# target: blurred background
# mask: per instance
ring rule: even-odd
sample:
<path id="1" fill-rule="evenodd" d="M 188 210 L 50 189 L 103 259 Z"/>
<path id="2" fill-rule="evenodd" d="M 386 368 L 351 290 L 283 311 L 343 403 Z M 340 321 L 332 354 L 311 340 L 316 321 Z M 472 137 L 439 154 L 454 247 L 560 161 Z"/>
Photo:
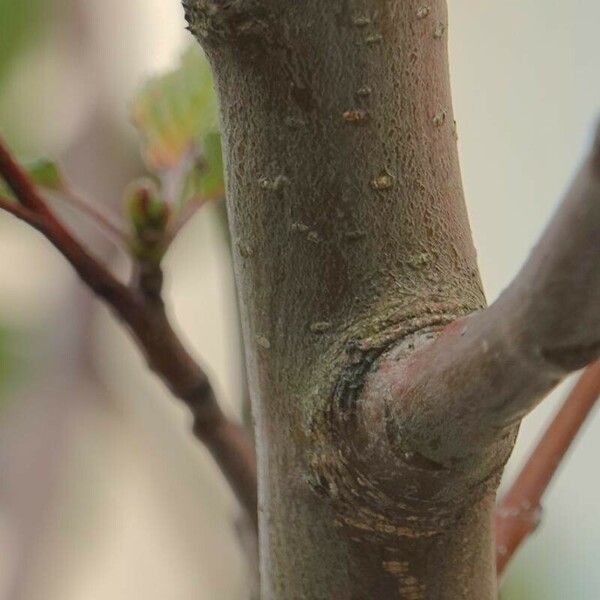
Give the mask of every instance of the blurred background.
<path id="1" fill-rule="evenodd" d="M 205 451 L 192 440 L 187 415 L 149 374 L 131 343 L 76 279 L 69 267 L 42 237 L 7 215 L 0 214 L 0 600 L 244 599 L 249 575 L 238 542 L 238 508 Z M 592 0 L 566 2 L 449 0 L 452 77 L 465 189 L 486 290 L 491 302 L 513 277 L 551 215 L 586 148 L 600 107 L 600 4 Z M 22 156 L 56 156 L 79 189 L 108 209 L 119 210 L 122 187 L 142 171 L 138 138 L 129 120 L 130 99 L 147 77 L 173 67 L 190 42 L 178 0 L 0 0 L 0 132 Z M 600 482 L 593 475 L 600 449 L 600 417 L 589 423 L 547 497 L 542 525 L 511 566 L 502 591 L 503 600 L 596 600 L 600 595 L 600 517 Z M 167 294 L 182 335 L 215 380 L 222 403 L 232 414 L 239 414 L 244 387 L 237 316 L 222 207 L 213 202 L 202 209 L 188 225 L 166 258 Z M 571 384 L 570 380 L 526 420 L 505 479 L 510 481 Z M 124 258 L 92 229 L 79 229 L 96 251 L 119 266 Z"/>

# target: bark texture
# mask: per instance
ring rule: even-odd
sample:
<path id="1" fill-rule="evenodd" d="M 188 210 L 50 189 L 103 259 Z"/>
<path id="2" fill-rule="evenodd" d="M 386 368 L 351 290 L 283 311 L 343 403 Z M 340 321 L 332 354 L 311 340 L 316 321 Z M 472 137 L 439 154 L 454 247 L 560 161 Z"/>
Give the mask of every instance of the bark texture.
<path id="1" fill-rule="evenodd" d="M 497 595 L 491 520 L 496 488 L 523 413 L 568 371 L 598 353 L 596 328 L 589 331 L 581 355 L 539 356 L 535 340 L 553 328 L 531 308 L 546 292 L 570 281 L 552 276 L 555 266 L 572 264 L 579 249 L 571 245 L 553 262 L 534 256 L 499 307 L 479 312 L 485 306 L 461 186 L 447 62 L 447 17 L 445 1 L 337 0 L 184 0 L 188 23 L 211 59 L 219 92 L 228 176 L 228 202 L 258 448 L 260 544 L 263 599 L 358 599 L 377 598 L 490 600 Z M 574 201 L 565 210 L 570 223 L 553 229 L 559 243 L 579 218 Z M 592 274 L 595 233 L 591 224 L 583 233 L 591 247 L 581 277 Z M 597 316 L 598 281 L 589 297 L 573 307 Z M 494 396 L 522 357 L 526 358 L 507 394 Z M 509 329 L 492 326 L 496 314 L 519 313 Z M 532 302 L 523 303 L 529 279 L 541 277 Z M 522 381 L 528 384 L 522 398 L 515 389 Z M 588 207 L 586 214 L 595 220 L 597 209 Z M 505 335 L 520 327 L 523 335 Z"/>
<path id="2" fill-rule="evenodd" d="M 444 2 L 330 1 L 190 2 L 187 10 L 191 28 L 207 50 L 215 71 L 222 111 L 230 219 L 236 250 L 236 276 L 241 298 L 258 445 L 263 598 L 493 598 L 495 588 L 491 520 L 495 477 L 486 485 L 473 485 L 472 474 L 452 473 L 414 454 L 387 425 L 384 401 L 377 393 L 366 400 L 361 394 L 366 375 L 384 354 L 404 341 L 427 339 L 453 320 L 484 305 L 462 193 L 449 84 L 446 41 L 447 14 Z M 497 472 L 507 456 L 504 452 L 478 480 Z"/>

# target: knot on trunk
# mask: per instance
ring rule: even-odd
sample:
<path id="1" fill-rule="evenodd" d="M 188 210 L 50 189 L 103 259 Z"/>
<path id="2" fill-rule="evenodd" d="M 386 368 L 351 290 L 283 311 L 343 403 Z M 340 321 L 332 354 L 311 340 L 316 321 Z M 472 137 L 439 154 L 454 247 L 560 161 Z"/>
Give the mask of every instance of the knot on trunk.
<path id="1" fill-rule="evenodd" d="M 355 416 L 367 377 L 371 373 L 377 371 L 377 363 L 389 351 L 405 346 L 405 354 L 410 355 L 416 348 L 412 338 L 421 338 L 422 343 L 433 340 L 442 329 L 468 311 L 469 307 L 460 306 L 453 303 L 440 303 L 418 308 L 412 312 L 402 308 L 395 314 L 388 315 L 381 324 L 374 324 L 369 327 L 369 335 L 351 339 L 347 344 L 345 364 L 341 371 L 333 393 L 334 406 L 349 416 Z"/>
<path id="2" fill-rule="evenodd" d="M 400 455 L 383 438 L 376 447 L 369 447 L 341 424 L 329 421 L 313 425 L 311 435 L 313 444 L 307 456 L 308 464 L 307 483 L 313 492 L 332 508 L 337 525 L 352 539 L 395 545 L 406 539 L 427 541 L 447 534 L 463 516 L 497 485 L 500 473 L 494 473 L 487 480 L 474 485 L 467 474 L 447 468 L 413 452 L 406 452 Z"/>
<path id="3" fill-rule="evenodd" d="M 427 539 L 446 534 L 461 517 L 496 487 L 506 456 L 494 448 L 471 462 L 438 461 L 424 452 L 404 430 L 404 425 L 395 408 L 385 371 L 391 365 L 400 365 L 421 348 L 430 344 L 447 324 L 455 321 L 464 308 L 446 303 L 429 307 L 428 311 L 417 310 L 386 319 L 381 328 L 369 327 L 370 335 L 353 338 L 349 344 L 329 401 L 323 404 L 315 403 L 309 419 L 310 450 L 307 455 L 308 471 L 307 481 L 312 490 L 332 506 L 339 526 L 349 530 L 349 535 L 390 541 L 397 538 Z M 435 446 L 437 439 L 431 439 L 429 444 Z"/>

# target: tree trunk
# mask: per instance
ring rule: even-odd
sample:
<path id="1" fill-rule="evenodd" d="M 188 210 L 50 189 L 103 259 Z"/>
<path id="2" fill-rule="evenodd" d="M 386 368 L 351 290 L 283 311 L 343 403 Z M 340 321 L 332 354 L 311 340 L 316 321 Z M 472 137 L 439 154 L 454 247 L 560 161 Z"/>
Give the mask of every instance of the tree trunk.
<path id="1" fill-rule="evenodd" d="M 0 139 L 0 175 L 19 202 L 0 196 L 0 208 L 35 227 L 60 251 L 95 295 L 106 303 L 129 330 L 153 370 L 193 412 L 195 434 L 211 452 L 252 520 L 259 516 L 262 587 L 264 600 L 375 598 L 492 600 L 497 589 L 491 525 L 496 489 L 521 419 L 565 376 L 600 357 L 600 130 L 567 195 L 523 269 L 495 303 L 486 309 L 462 195 L 449 87 L 444 0 L 423 4 L 410 0 L 184 0 L 188 22 L 212 60 L 220 98 L 228 172 L 228 203 L 258 450 L 258 512 L 256 456 L 244 428 L 224 416 L 207 375 L 188 353 L 168 320 L 161 291 L 162 271 L 159 262 L 137 259 L 131 283 L 124 284 L 82 244 L 51 208 L 35 183 Z M 514 518 L 531 518 L 532 501 L 523 496 Z M 149 199 L 139 188 L 139 201 Z"/>
<path id="2" fill-rule="evenodd" d="M 461 186 L 447 62 L 447 14 L 444 0 L 303 0 L 187 0 L 189 26 L 205 48 L 213 65 L 220 99 L 228 177 L 228 203 L 258 445 L 261 570 L 264 599 L 428 598 L 487 600 L 496 597 L 491 525 L 496 486 L 514 440 L 514 426 L 497 442 L 454 462 L 432 460 L 442 440 L 421 435 L 417 445 L 393 416 L 389 388 L 374 376 L 431 339 L 450 322 L 485 306 Z M 423 438 L 433 452 L 423 451 Z"/>

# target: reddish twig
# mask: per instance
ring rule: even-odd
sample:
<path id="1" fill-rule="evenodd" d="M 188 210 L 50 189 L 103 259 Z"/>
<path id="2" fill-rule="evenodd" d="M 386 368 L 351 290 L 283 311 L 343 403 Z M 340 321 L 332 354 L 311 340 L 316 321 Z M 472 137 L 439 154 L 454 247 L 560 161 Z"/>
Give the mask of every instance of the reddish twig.
<path id="1" fill-rule="evenodd" d="M 36 229 L 41 230 L 44 226 L 45 221 L 36 213 L 22 205 L 8 198 L 0 196 L 0 209 L 11 214 L 30 225 Z"/>
<path id="2" fill-rule="evenodd" d="M 118 224 L 109 216 L 95 206 L 91 204 L 70 188 L 67 188 L 58 195 L 59 199 L 63 200 L 75 210 L 87 217 L 99 227 L 101 231 L 108 233 L 117 242 L 122 246 L 126 247 L 129 242 L 129 237 L 122 227 Z"/>
<path id="3" fill-rule="evenodd" d="M 0 138 L 0 174 L 11 189 L 20 203 L 27 208 L 40 214 L 41 217 L 47 218 L 50 214 L 48 207 L 38 194 L 34 184 L 26 173 L 15 160 L 6 146 Z"/>
<path id="4" fill-rule="evenodd" d="M 600 395 L 600 360 L 587 368 L 569 395 L 511 488 L 497 508 L 496 524 L 497 573 L 501 575 L 512 557 L 521 544 L 537 527 L 541 511 L 541 500 L 557 469 Z"/>
<path id="5" fill-rule="evenodd" d="M 9 211 L 36 227 L 69 261 L 86 284 L 98 295 L 114 307 L 118 306 L 133 308 L 131 295 L 126 286 L 119 282 L 62 224 L 53 213 L 26 172 L 12 156 L 4 143 L 0 139 L 0 175 L 11 189 L 18 201 L 29 212 L 20 214 L 15 210 Z M 32 216 L 26 218 L 31 213 L 36 216 L 35 220 Z"/>
<path id="6" fill-rule="evenodd" d="M 106 302 L 122 322 L 126 325 L 151 368 L 180 400 L 186 403 L 194 416 L 194 432 L 212 454 L 242 504 L 248 511 L 255 525 L 257 521 L 256 461 L 252 442 L 242 426 L 227 419 L 217 402 L 208 377 L 184 347 L 169 322 L 161 295 L 162 274 L 159 266 L 154 266 L 151 274 L 140 263 L 135 266 L 137 275 L 130 285 L 123 284 L 59 221 L 26 173 L 12 156 L 0 139 L 0 174 L 18 199 L 19 204 L 0 198 L 0 207 L 38 229 L 68 260 L 80 277 L 97 296 Z"/>

